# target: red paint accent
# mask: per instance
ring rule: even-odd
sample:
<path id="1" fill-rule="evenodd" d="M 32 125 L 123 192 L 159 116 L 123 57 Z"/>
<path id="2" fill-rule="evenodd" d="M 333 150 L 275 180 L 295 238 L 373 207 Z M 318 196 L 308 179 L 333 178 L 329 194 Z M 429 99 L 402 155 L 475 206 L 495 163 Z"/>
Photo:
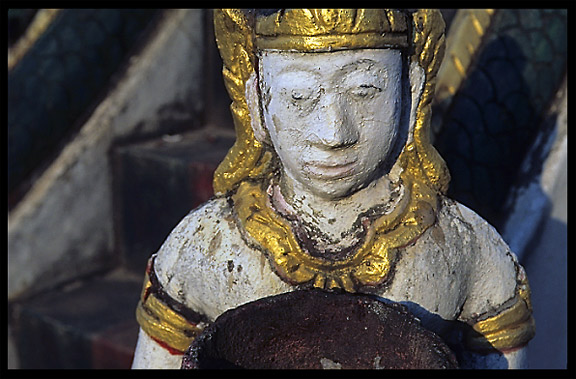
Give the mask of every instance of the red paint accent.
<path id="1" fill-rule="evenodd" d="M 146 301 L 151 293 L 151 287 L 147 287 L 149 288 L 146 288 L 144 292 L 142 301 L 145 302 L 146 302 Z"/>
<path id="2" fill-rule="evenodd" d="M 154 341 L 158 343 L 159 345 L 165 349 L 172 355 L 184 355 L 184 352 L 181 351 L 174 348 L 173 348 L 164 342 L 153 337 L 151 337 Z"/>
<path id="3" fill-rule="evenodd" d="M 150 275 L 152 267 L 152 264 L 154 257 L 153 257 L 148 260 L 146 270 L 146 274 Z"/>

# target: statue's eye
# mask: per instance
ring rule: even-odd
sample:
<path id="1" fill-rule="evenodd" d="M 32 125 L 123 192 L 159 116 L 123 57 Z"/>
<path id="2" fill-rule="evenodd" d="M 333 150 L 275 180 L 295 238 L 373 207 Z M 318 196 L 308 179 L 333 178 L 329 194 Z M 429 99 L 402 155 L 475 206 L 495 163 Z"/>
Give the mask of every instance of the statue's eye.
<path id="1" fill-rule="evenodd" d="M 371 84 L 362 84 L 350 90 L 350 92 L 354 95 L 362 98 L 370 96 L 382 91 L 383 90 L 379 87 Z"/>

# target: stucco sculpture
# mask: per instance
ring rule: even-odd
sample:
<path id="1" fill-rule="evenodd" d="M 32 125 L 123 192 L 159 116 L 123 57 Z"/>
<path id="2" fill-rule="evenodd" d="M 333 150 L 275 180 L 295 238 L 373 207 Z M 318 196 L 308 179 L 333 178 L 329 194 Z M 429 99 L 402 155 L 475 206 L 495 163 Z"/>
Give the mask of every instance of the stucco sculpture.
<path id="1" fill-rule="evenodd" d="M 429 140 L 430 105 L 444 48 L 444 23 L 438 10 L 309 10 L 217 10 L 214 17 L 216 36 L 224 64 L 223 74 L 232 102 L 237 141 L 214 175 L 215 197 L 191 212 L 178 225 L 150 261 L 137 315 L 141 327 L 133 367 L 180 368 L 182 355 L 198 333 L 223 312 L 254 300 L 309 287 L 374 295 L 404 304 L 426 327 L 441 336 L 456 350 L 461 367 L 488 368 L 523 368 L 526 345 L 534 334 L 529 288 L 525 272 L 496 230 L 470 209 L 444 196 L 449 183 L 449 171 Z"/>

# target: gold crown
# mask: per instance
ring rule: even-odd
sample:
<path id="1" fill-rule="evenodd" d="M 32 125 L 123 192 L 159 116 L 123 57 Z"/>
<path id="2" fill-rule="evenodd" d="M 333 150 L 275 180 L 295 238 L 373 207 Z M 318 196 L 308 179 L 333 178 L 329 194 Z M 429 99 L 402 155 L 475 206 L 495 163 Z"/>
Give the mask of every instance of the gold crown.
<path id="1" fill-rule="evenodd" d="M 400 10 L 368 9 L 289 9 L 279 11 L 270 15 L 256 16 L 254 28 L 255 35 L 254 42 L 256 48 L 261 49 L 304 51 L 330 51 L 344 49 L 375 48 L 396 48 L 407 47 L 409 43 L 408 36 L 407 15 Z"/>

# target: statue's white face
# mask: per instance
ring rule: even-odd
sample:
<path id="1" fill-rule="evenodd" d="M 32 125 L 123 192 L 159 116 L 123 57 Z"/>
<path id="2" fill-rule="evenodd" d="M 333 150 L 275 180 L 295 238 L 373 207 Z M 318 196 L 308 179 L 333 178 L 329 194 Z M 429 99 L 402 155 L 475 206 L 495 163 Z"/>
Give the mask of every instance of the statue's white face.
<path id="1" fill-rule="evenodd" d="M 401 83 L 402 62 L 400 50 L 384 49 L 352 50 L 325 53 L 263 52 L 260 61 L 260 84 L 264 121 L 273 145 L 283 165 L 284 174 L 289 181 L 296 182 L 312 193 L 326 199 L 335 199 L 349 195 L 366 186 L 379 175 L 382 164 L 390 155 L 399 128 L 402 102 Z"/>

